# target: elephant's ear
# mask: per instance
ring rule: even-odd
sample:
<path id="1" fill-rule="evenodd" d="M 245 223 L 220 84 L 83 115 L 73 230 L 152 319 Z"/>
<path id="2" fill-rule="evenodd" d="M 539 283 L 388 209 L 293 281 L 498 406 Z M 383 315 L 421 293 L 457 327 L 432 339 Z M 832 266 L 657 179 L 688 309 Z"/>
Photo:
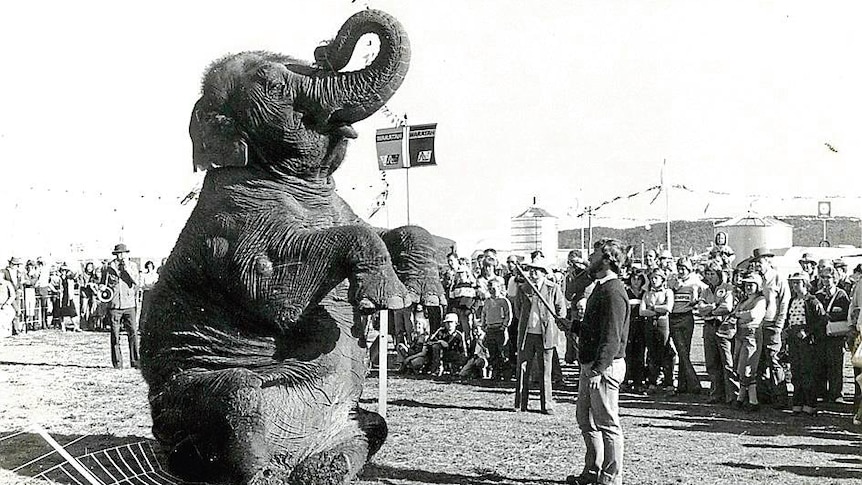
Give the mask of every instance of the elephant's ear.
<path id="1" fill-rule="evenodd" d="M 234 121 L 229 117 L 202 107 L 203 98 L 197 102 L 192 114 L 189 129 L 193 147 L 193 162 L 195 171 L 205 171 L 211 168 L 216 168 L 232 166 L 245 166 L 248 162 L 248 146 L 241 133 L 236 127 Z"/>

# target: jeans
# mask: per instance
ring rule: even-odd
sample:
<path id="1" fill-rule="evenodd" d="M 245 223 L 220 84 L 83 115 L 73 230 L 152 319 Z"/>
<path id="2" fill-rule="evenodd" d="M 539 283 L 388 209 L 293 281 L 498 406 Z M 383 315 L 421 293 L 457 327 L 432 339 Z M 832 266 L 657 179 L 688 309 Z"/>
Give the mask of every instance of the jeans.
<path id="1" fill-rule="evenodd" d="M 491 378 L 495 380 L 499 379 L 502 375 L 506 349 L 504 343 L 506 337 L 505 332 L 508 330 L 502 328 L 489 328 L 484 339 L 484 343 L 488 351 L 489 356 L 488 360 L 491 367 Z"/>
<path id="2" fill-rule="evenodd" d="M 676 353 L 671 342 L 669 324 L 667 318 L 649 318 L 645 326 L 645 337 L 647 346 L 648 376 L 648 384 L 653 385 L 659 384 L 659 374 L 663 374 L 661 386 L 673 386 L 673 364 Z"/>
<path id="3" fill-rule="evenodd" d="M 795 332 L 791 331 L 788 340 L 788 351 L 791 361 L 791 368 L 793 388 L 793 395 L 792 406 L 816 407 L 816 392 L 815 379 L 817 362 L 816 347 L 807 341 L 800 338 Z M 793 331 L 797 327 L 790 327 Z"/>
<path id="4" fill-rule="evenodd" d="M 670 314 L 670 323 L 671 337 L 674 343 L 678 357 L 678 377 L 677 391 L 681 393 L 692 393 L 696 394 L 701 392 L 700 382 L 692 363 L 690 359 L 691 345 L 694 327 L 694 319 L 692 313 Z"/>
<path id="5" fill-rule="evenodd" d="M 774 322 L 764 321 L 762 326 L 763 332 L 763 345 L 759 361 L 759 379 L 758 394 L 764 402 L 783 406 L 787 404 L 788 393 L 785 368 L 780 361 L 780 356 L 782 349 L 782 341 L 781 328 L 777 327 Z"/>
<path id="6" fill-rule="evenodd" d="M 740 386 L 738 377 L 735 369 L 732 350 L 732 340 L 715 335 L 721 320 L 706 320 L 703 327 L 703 335 L 706 370 L 710 377 L 711 384 L 709 394 L 711 399 L 716 400 L 720 399 L 729 403 L 737 399 Z"/>
<path id="7" fill-rule="evenodd" d="M 645 327 L 647 324 L 644 318 L 633 318 L 630 324 L 626 352 L 626 365 L 627 371 L 625 380 L 630 382 L 635 386 L 641 386 L 646 383 L 647 373 L 645 359 L 646 346 Z"/>
<path id="8" fill-rule="evenodd" d="M 844 349 L 845 337 L 837 337 L 823 336 L 818 341 L 818 347 L 821 370 L 818 377 L 820 385 L 820 394 L 824 394 L 823 391 L 825 386 L 825 399 L 828 401 L 834 401 L 837 397 L 842 397 L 843 381 Z"/>
<path id="9" fill-rule="evenodd" d="M 540 410 L 545 411 L 553 408 L 551 371 L 554 354 L 554 349 L 544 349 L 543 334 L 525 334 L 524 346 L 518 354 L 518 364 L 517 381 L 515 392 L 515 408 L 526 412 L 528 405 L 533 358 L 536 356 L 541 377 L 540 392 Z"/>
<path id="10" fill-rule="evenodd" d="M 111 356 L 113 367 L 119 369 L 123 368 L 122 351 L 120 343 L 120 332 L 123 327 L 127 332 L 130 355 L 130 366 L 134 368 L 138 367 L 139 357 L 139 333 L 135 307 L 127 309 L 113 309 L 109 310 L 109 314 L 111 321 Z"/>
<path id="11" fill-rule="evenodd" d="M 598 389 L 590 389 L 589 377 L 593 362 L 582 364 L 576 408 L 576 418 L 586 444 L 585 465 L 582 474 L 596 477 L 599 484 L 622 484 L 624 440 L 619 414 L 619 387 L 625 375 L 626 367 L 624 359 L 615 359 L 602 375 Z"/>
<path id="12" fill-rule="evenodd" d="M 759 357 L 761 351 L 763 334 L 761 325 L 752 326 L 743 324 L 738 326 L 736 337 L 737 339 L 737 346 L 734 360 L 736 364 L 736 368 L 740 381 L 741 388 L 748 388 L 749 386 L 756 385 Z M 741 390 L 740 397 L 744 394 Z"/>

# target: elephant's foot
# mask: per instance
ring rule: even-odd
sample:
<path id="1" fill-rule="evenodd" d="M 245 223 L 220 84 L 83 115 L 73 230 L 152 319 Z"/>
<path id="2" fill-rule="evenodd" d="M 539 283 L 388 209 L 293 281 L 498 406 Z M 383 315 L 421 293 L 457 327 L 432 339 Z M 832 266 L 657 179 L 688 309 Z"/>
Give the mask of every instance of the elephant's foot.
<path id="1" fill-rule="evenodd" d="M 438 306 L 445 303 L 444 291 L 441 284 L 438 271 L 438 265 L 435 258 L 434 238 L 424 229 L 417 226 L 404 226 L 383 232 L 381 236 L 391 256 L 393 265 L 397 275 L 404 284 L 411 295 L 411 300 L 427 306 Z"/>
<path id="2" fill-rule="evenodd" d="M 408 291 L 398 278 L 392 267 L 387 264 L 350 277 L 350 284 L 349 301 L 363 313 L 370 313 L 382 309 L 399 309 L 410 305 L 412 301 Z"/>
<path id="3" fill-rule="evenodd" d="M 368 443 L 368 454 L 367 459 L 370 459 L 382 446 L 388 434 L 388 427 L 385 420 L 380 414 L 357 407 L 355 410 L 355 418 L 359 427 L 366 436 Z"/>
<path id="4" fill-rule="evenodd" d="M 268 461 L 268 452 L 265 440 L 265 430 L 261 412 L 261 380 L 256 374 L 245 369 L 228 369 L 219 371 L 188 372 L 177 376 L 157 395 L 151 399 L 153 418 L 153 434 L 167 449 L 169 470 L 186 480 L 217 482 L 226 480 L 247 480 Z"/>

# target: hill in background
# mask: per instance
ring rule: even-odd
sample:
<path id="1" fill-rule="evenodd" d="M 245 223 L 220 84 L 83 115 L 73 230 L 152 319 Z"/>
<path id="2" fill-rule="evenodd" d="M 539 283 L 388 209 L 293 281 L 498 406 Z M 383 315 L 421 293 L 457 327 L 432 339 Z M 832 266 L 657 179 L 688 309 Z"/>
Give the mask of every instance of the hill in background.
<path id="1" fill-rule="evenodd" d="M 729 219 L 709 219 L 693 221 L 671 221 L 672 244 L 675 252 L 703 253 L 713 245 L 714 225 Z M 651 225 L 649 230 L 642 226 L 624 229 L 597 227 L 593 227 L 593 240 L 612 237 L 639 248 L 642 240 L 646 249 L 662 247 L 666 241 L 666 224 L 661 223 Z M 823 234 L 823 221 L 815 217 L 807 216 L 787 216 L 775 218 L 793 226 L 793 246 L 818 246 Z M 843 217 L 835 217 L 827 222 L 828 239 L 832 246 L 845 245 L 862 246 L 862 225 L 859 218 Z M 559 248 L 581 248 L 581 229 L 572 229 L 559 231 Z M 589 237 L 585 229 L 584 234 L 585 240 Z"/>

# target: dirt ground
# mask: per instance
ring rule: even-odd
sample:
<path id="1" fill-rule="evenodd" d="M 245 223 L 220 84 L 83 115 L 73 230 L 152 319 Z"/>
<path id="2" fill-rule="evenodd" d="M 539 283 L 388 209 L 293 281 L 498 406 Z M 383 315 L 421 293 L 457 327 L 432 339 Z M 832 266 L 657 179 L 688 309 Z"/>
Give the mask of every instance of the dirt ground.
<path id="1" fill-rule="evenodd" d="M 488 484 L 563 483 L 566 475 L 581 468 L 584 446 L 574 419 L 576 393 L 575 368 L 565 367 L 566 383 L 555 391 L 557 414 L 551 417 L 534 412 L 512 412 L 512 384 L 473 381 L 465 383 L 393 375 L 389 382 L 388 421 L 391 435 L 360 477 L 361 484 Z M 622 395 L 621 402 L 625 439 L 625 484 L 862 484 L 862 428 L 851 425 L 850 405 L 828 405 L 816 419 L 773 410 L 747 413 L 705 403 L 705 398 Z M 31 430 L 31 424 L 41 425 L 62 445 L 78 439 L 70 448 L 72 455 L 152 439 L 145 383 L 134 369 L 115 370 L 110 366 L 109 335 L 104 333 L 67 333 L 51 330 L 0 340 L 0 483 L 31 483 L 30 477 L 58 460 L 54 454 L 13 472 L 17 468 L 50 451 L 44 441 Z M 372 376 L 362 401 L 366 408 L 377 409 L 377 379 Z M 706 386 L 698 330 L 695 335 L 695 364 Z M 845 396 L 852 397 L 851 368 L 846 367 Z M 530 407 L 539 407 L 536 395 Z"/>

